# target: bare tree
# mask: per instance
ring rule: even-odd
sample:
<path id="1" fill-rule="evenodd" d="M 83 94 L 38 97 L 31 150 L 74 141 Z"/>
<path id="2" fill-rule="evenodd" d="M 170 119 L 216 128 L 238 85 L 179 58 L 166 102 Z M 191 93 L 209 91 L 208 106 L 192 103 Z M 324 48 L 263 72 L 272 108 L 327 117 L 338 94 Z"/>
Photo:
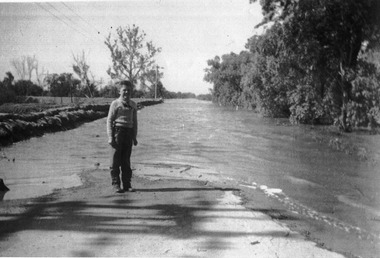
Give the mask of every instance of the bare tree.
<path id="1" fill-rule="evenodd" d="M 13 59 L 11 62 L 21 80 L 31 80 L 32 78 L 33 71 L 37 71 L 35 72 L 38 73 L 38 61 L 34 55 L 33 57 L 29 56 L 22 56 L 21 58 L 17 59 Z"/>
<path id="2" fill-rule="evenodd" d="M 86 56 L 84 50 L 82 50 L 82 54 L 81 55 L 77 54 L 76 57 L 73 53 L 74 65 L 73 63 L 73 68 L 74 72 L 78 75 L 81 81 L 82 85 L 84 85 L 86 86 L 89 93 L 90 97 L 93 97 L 93 93 L 91 89 L 91 82 L 88 75 L 90 66 L 87 63 Z"/>
<path id="3" fill-rule="evenodd" d="M 39 86 L 43 86 L 44 80 L 44 79 L 47 75 L 49 73 L 45 73 L 45 69 L 46 68 L 42 67 L 42 71 L 39 70 L 39 65 L 37 61 L 36 66 L 35 72 L 36 76 L 36 79 Z"/>

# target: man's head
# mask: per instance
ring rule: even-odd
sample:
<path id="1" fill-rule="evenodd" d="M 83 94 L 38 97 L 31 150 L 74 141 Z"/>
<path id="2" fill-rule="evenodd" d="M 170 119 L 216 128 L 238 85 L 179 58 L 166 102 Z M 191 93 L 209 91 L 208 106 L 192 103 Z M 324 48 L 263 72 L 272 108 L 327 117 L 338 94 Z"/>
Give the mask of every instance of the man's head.
<path id="1" fill-rule="evenodd" d="M 120 97 L 124 100 L 130 101 L 129 100 L 132 94 L 133 86 L 130 81 L 124 80 L 120 82 L 120 87 L 121 85 L 120 92 Z"/>

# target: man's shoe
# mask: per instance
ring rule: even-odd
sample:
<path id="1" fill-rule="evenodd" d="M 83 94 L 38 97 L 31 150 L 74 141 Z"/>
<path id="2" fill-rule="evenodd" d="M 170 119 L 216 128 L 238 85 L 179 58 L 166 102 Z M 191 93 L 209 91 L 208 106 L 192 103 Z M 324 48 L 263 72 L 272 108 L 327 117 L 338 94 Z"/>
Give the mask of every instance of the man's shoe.
<path id="1" fill-rule="evenodd" d="M 136 190 L 134 188 L 130 187 L 126 189 L 128 190 L 126 191 L 131 192 L 136 192 Z"/>
<path id="2" fill-rule="evenodd" d="M 127 184 L 123 184 L 123 187 L 126 192 L 135 192 L 135 189 L 133 189 L 130 183 L 125 183 Z"/>
<path id="3" fill-rule="evenodd" d="M 113 188 L 116 193 L 123 193 L 123 190 L 119 187 L 121 186 L 115 185 L 114 184 Z"/>

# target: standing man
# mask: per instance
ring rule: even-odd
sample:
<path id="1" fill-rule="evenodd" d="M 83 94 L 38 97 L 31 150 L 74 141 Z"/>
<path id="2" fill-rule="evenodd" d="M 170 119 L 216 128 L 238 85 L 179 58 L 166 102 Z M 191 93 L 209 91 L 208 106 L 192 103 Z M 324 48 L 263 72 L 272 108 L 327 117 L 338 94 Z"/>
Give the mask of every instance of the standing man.
<path id="1" fill-rule="evenodd" d="M 120 82 L 121 87 L 120 90 L 120 97 L 111 103 L 107 119 L 107 129 L 108 141 L 111 146 L 111 172 L 112 185 L 115 192 L 120 193 L 125 191 L 134 192 L 134 190 L 131 185 L 131 181 L 132 173 L 130 160 L 132 149 L 132 144 L 136 146 L 138 144 L 137 139 L 137 104 L 130 99 L 133 88 L 133 86 L 130 81 L 125 80 Z M 124 185 L 122 190 L 120 186 L 121 182 Z M 121 181 L 120 178 L 120 171 L 121 173 Z"/>

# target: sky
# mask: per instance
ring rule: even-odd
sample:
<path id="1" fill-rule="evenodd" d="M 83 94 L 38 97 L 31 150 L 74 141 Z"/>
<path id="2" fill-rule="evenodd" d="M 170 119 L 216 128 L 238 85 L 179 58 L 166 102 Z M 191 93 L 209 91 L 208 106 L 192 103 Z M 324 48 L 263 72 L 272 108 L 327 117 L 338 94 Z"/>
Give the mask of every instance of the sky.
<path id="1" fill-rule="evenodd" d="M 106 71 L 112 65 L 109 48 L 104 44 L 105 38 L 110 34 L 114 36 L 118 27 L 132 26 L 134 24 L 146 33 L 146 39 L 152 42 L 163 50 L 154 58 L 164 74 L 162 81 L 165 88 L 170 91 L 191 92 L 197 94 L 207 94 L 212 85 L 203 80 L 208 60 L 232 52 L 239 53 L 244 50 L 247 39 L 260 32 L 253 28 L 262 20 L 261 9 L 258 3 L 249 4 L 249 0 L 135 0 L 113 1 L 70 1 L 62 2 L 53 0 L 48 2 L 0 2 L 0 80 L 8 70 L 18 79 L 16 72 L 11 64 L 11 60 L 26 56 L 35 56 L 38 61 L 40 72 L 43 67 L 45 72 L 54 73 L 73 72 L 72 66 L 74 62 L 73 55 L 78 55 L 84 51 L 91 71 L 98 80 L 102 78 L 105 83 L 111 80 Z"/>

